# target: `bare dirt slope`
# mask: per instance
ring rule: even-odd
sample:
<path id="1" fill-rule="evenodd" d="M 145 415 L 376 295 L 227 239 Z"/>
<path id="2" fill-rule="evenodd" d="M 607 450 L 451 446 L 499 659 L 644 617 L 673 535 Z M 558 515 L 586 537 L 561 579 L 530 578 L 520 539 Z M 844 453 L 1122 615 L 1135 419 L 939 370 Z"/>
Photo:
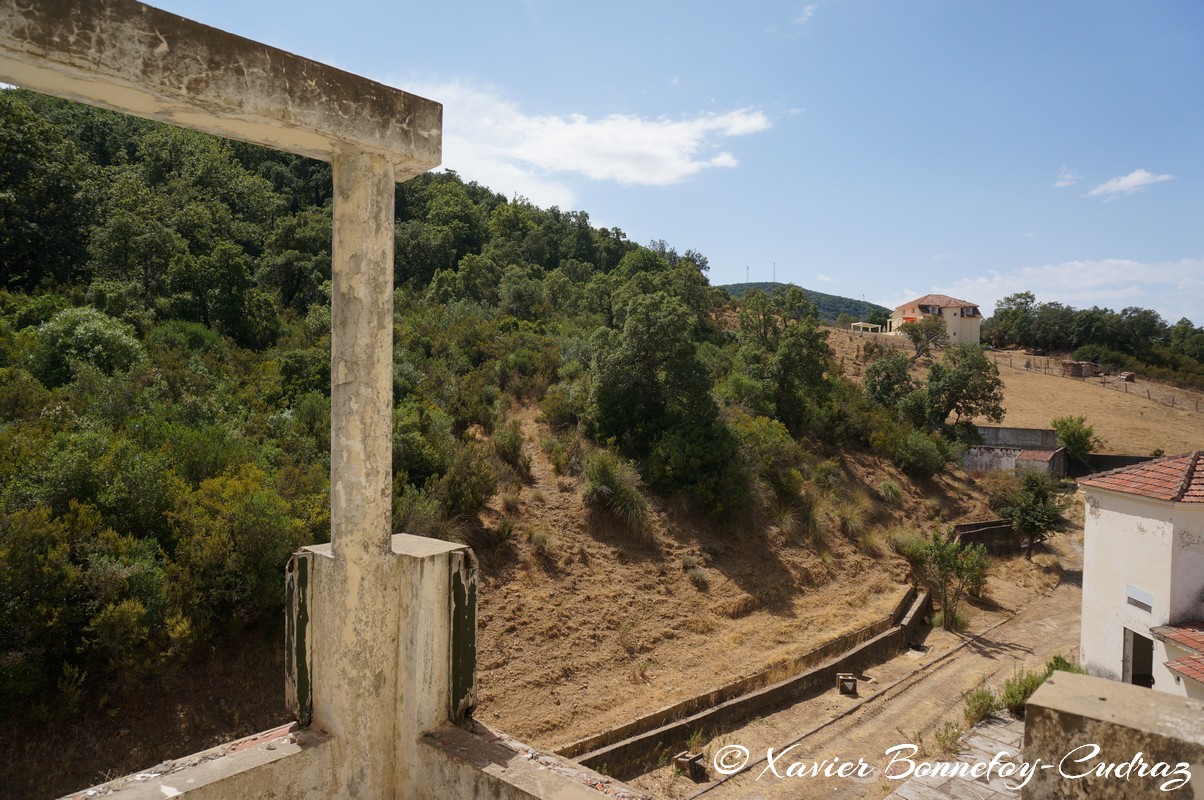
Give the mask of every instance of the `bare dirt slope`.
<path id="1" fill-rule="evenodd" d="M 1084 416 L 1104 442 L 1099 452 L 1138 455 L 1146 455 L 1159 448 L 1169 455 L 1204 448 L 1204 394 L 1141 380 L 1126 385 L 1115 378 L 1083 380 L 1060 376 L 1060 359 L 1028 356 L 999 350 L 988 355 L 997 363 L 1005 386 L 1004 403 L 1006 414 L 1002 424 L 1017 427 L 1049 428 L 1054 418 L 1067 415 Z M 830 341 L 836 352 L 839 366 L 851 377 L 859 380 L 866 364 L 865 345 L 872 342 L 910 353 L 900 337 L 853 334 L 831 328 Z M 918 377 L 922 376 L 928 362 L 922 359 L 912 372 Z"/>
<path id="2" fill-rule="evenodd" d="M 481 560 L 479 629 L 480 719 L 534 745 L 555 748 L 799 655 L 889 613 L 906 587 L 906 566 L 873 536 L 848 536 L 830 528 L 814 537 L 789 536 L 766 524 L 720 528 L 665 505 L 654 504 L 655 545 L 638 545 L 631 534 L 589 513 L 581 500 L 581 478 L 557 476 L 539 444 L 546 431 L 533 407 L 518 410 L 532 461 L 530 481 L 520 490 L 516 530 L 501 546 L 488 544 L 504 517 L 500 497 L 483 517 L 488 528 L 473 543 Z M 949 519 L 982 518 L 989 515 L 962 478 L 943 478 L 931 485 L 937 499 L 924 500 L 890 465 L 849 457 L 844 468 L 854 483 L 892 477 L 904 488 L 904 497 L 893 504 L 861 496 L 868 528 L 939 514 Z M 685 556 L 701 560 L 708 585 L 696 586 L 682 569 Z M 544 554 L 537 545 L 551 538 Z"/>

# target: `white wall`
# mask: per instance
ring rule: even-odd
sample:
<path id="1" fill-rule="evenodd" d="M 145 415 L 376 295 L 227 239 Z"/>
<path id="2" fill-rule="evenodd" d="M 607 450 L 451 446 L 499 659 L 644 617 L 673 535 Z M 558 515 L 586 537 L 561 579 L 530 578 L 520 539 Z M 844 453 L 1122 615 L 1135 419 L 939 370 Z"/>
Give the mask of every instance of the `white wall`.
<path id="1" fill-rule="evenodd" d="M 1172 567 L 1170 579 L 1171 605 L 1171 619 L 1176 622 L 1204 619 L 1204 504 L 1190 504 L 1178 503 L 1174 512 L 1175 533 Z"/>
<path id="2" fill-rule="evenodd" d="M 1167 645 L 1151 636 L 1150 628 L 1199 618 L 1204 608 L 1200 598 L 1204 587 L 1204 508 L 1085 488 L 1086 503 L 1081 635 L 1081 661 L 1090 673 L 1119 680 L 1122 676 L 1125 627 L 1153 641 L 1153 673 L 1156 690 L 1183 696 L 1197 696 L 1200 688 L 1187 679 L 1178 680 L 1163 664 L 1186 653 L 1167 652 Z M 1127 602 L 1127 587 L 1133 587 L 1153 596 L 1152 609 L 1149 613 Z"/>
<path id="3" fill-rule="evenodd" d="M 1170 610 L 1167 574 L 1172 538 L 1172 504 L 1085 488 L 1086 500 L 1081 636 L 1081 662 L 1093 674 L 1121 680 L 1125 627 L 1150 639 L 1149 628 L 1168 623 Z M 1129 585 L 1153 596 L 1152 611 L 1147 612 L 1126 602 Z M 1155 642 L 1155 681 L 1158 688 L 1163 688 L 1164 681 L 1159 675 L 1159 643 Z"/>

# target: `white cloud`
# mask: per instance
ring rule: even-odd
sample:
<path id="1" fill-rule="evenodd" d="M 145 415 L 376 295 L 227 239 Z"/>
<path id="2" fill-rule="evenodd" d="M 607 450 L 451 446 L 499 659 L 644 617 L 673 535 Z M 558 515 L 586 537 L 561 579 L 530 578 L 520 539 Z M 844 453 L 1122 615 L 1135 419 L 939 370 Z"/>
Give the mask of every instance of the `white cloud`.
<path id="1" fill-rule="evenodd" d="M 1086 196 L 1104 196 L 1110 200 L 1120 194 L 1129 194 L 1145 186 L 1160 182 L 1172 180 L 1174 176 L 1167 174 L 1152 174 L 1144 169 L 1139 168 L 1126 175 L 1113 178 L 1095 187 L 1088 192 Z"/>
<path id="2" fill-rule="evenodd" d="M 836 279 L 829 276 L 821 273 L 816 276 L 817 280 L 824 282 L 836 282 Z"/>
<path id="3" fill-rule="evenodd" d="M 794 22 L 799 25 L 805 25 L 813 16 L 818 9 L 818 4 L 810 4 L 805 6 L 795 19 Z"/>
<path id="4" fill-rule="evenodd" d="M 1054 187 L 1061 188 L 1071 186 L 1076 184 L 1082 180 L 1082 176 L 1075 173 L 1065 166 L 1062 166 L 1060 170 L 1057 178 L 1053 185 Z"/>
<path id="5" fill-rule="evenodd" d="M 614 182 L 624 186 L 641 185 L 662 186 L 677 183 L 710 168 L 733 168 L 739 163 L 733 154 L 718 148 L 719 140 L 761 132 L 771 127 L 771 121 L 760 109 L 744 108 L 721 113 L 701 113 L 685 118 L 648 118 L 619 114 L 593 119 L 581 114 L 527 114 L 497 91 L 457 82 L 427 85 L 407 80 L 404 88 L 444 103 L 444 166 L 500 192 L 521 194 L 540 205 L 573 206 L 572 177 Z"/>
<path id="6" fill-rule="evenodd" d="M 1098 305 L 1116 310 L 1131 306 L 1155 309 L 1170 323 L 1186 316 L 1197 324 L 1204 323 L 1198 301 L 1204 294 L 1204 257 L 1158 262 L 1143 262 L 1126 259 L 1077 260 L 1036 267 L 1025 267 L 1007 272 L 992 271 L 984 275 L 931 290 L 956 296 L 979 304 L 987 315 L 993 312 L 995 304 L 1004 297 L 1017 292 L 1032 291 L 1040 302 L 1060 302 L 1076 308 L 1087 308 Z"/>

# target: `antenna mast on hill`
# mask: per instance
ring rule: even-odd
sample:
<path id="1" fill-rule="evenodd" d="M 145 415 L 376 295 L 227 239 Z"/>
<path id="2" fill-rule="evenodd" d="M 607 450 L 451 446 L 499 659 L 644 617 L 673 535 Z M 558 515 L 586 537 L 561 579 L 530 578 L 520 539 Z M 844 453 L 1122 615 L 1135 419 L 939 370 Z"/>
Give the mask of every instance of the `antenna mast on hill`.
<path id="1" fill-rule="evenodd" d="M 746 265 L 746 283 L 750 282 L 749 281 L 749 266 Z"/>

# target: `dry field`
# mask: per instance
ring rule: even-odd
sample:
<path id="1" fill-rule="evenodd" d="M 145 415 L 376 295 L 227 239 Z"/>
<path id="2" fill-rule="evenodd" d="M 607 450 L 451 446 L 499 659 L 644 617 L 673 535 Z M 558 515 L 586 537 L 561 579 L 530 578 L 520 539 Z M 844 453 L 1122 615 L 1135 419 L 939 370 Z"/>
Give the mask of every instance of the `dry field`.
<path id="1" fill-rule="evenodd" d="M 1005 425 L 1020 427 L 1048 427 L 1053 418 L 1069 415 L 1084 415 L 1105 443 L 1099 450 L 1106 453 L 1145 455 L 1157 449 L 1173 454 L 1204 448 L 1204 395 L 1141 381 L 1128 385 L 1128 393 L 1113 387 L 1126 385 L 1114 383 L 1104 388 L 1098 380 L 1080 380 L 1000 365 L 1000 373 L 1005 385 Z M 1177 407 L 1172 408 L 1160 399 L 1174 394 Z M 1203 412 L 1194 411 L 1196 401 Z M 1146 399 L 1147 388 L 1153 399 Z"/>
<path id="2" fill-rule="evenodd" d="M 1005 426 L 1048 428 L 1054 418 L 1070 415 L 1084 416 L 1105 443 L 1099 452 L 1121 454 L 1144 455 L 1160 449 L 1169 455 L 1204 448 L 1204 394 L 1140 380 L 1126 385 L 1111 378 L 1105 387 L 1099 379 L 1085 380 L 1061 377 L 1057 358 L 1032 358 L 1020 353 L 999 352 L 993 354 L 1005 385 Z M 855 335 L 832 329 L 830 339 L 842 368 L 850 377 L 859 378 L 864 366 L 860 351 L 866 342 L 874 340 L 901 350 L 905 342 L 896 337 Z M 923 375 L 922 361 L 915 375 Z M 1171 397 L 1175 397 L 1175 408 L 1168 405 Z M 1033 369 L 1024 369 L 1025 363 L 1032 363 Z"/>

